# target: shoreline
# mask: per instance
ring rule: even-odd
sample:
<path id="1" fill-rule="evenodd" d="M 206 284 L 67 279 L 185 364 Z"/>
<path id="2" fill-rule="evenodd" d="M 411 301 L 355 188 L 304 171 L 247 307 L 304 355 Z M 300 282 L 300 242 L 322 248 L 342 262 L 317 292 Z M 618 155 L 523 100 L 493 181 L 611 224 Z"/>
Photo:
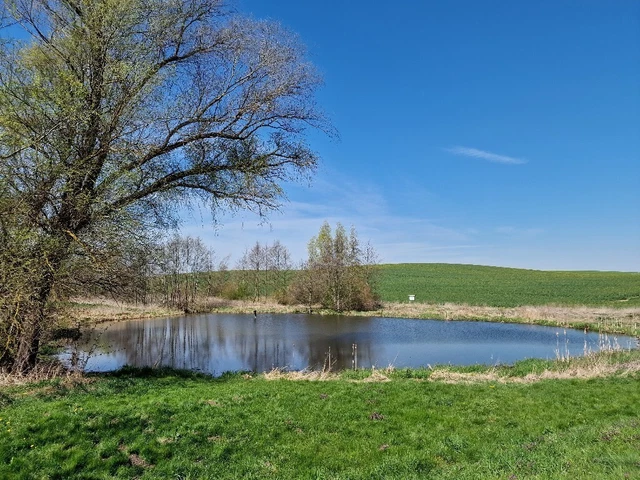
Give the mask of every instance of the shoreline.
<path id="1" fill-rule="evenodd" d="M 342 312 L 343 316 L 361 316 L 452 321 L 484 321 L 580 329 L 607 334 L 620 334 L 635 337 L 638 342 L 638 347 L 626 352 L 629 358 L 620 358 L 621 351 L 605 351 L 587 355 L 553 360 L 538 360 L 529 366 L 530 361 L 524 361 L 516 370 L 524 368 L 530 380 L 606 377 L 623 372 L 627 374 L 640 371 L 640 308 L 615 309 L 608 307 L 527 306 L 506 308 L 449 304 L 426 304 L 386 303 L 382 309 L 366 312 Z M 243 314 L 252 315 L 255 309 L 259 314 L 308 314 L 308 309 L 304 306 L 281 305 L 274 302 L 268 303 L 211 299 L 205 304 L 200 304 L 198 310 L 186 315 L 182 310 L 166 308 L 155 304 L 142 305 L 128 304 L 107 299 L 91 298 L 76 298 L 66 302 L 64 311 L 58 318 L 58 328 L 67 333 L 72 330 L 78 332 L 108 322 L 130 321 L 212 313 Z M 429 368 L 429 376 L 436 372 L 433 381 L 441 375 L 440 381 L 456 383 L 473 383 L 479 381 L 502 381 L 514 375 L 513 366 L 487 366 L 479 370 L 447 365 L 435 365 Z M 60 363 L 44 361 L 32 374 L 15 378 L 6 372 L 0 370 L 0 385 L 38 381 L 51 378 L 75 377 L 77 372 L 67 371 Z M 272 379 L 305 380 L 340 379 L 351 374 L 347 371 L 295 372 L 285 372 L 276 370 L 262 374 Z M 387 375 L 396 368 L 369 370 L 370 381 L 381 375 L 393 378 L 397 375 Z M 399 369 L 399 377 L 422 375 L 422 369 Z M 312 314 L 325 315 L 339 315 L 332 311 L 319 309 Z M 54 349 L 58 340 L 52 340 Z"/>
<path id="2" fill-rule="evenodd" d="M 611 334 L 623 334 L 640 338 L 640 307 L 622 308 L 582 306 L 559 306 L 555 305 L 508 307 L 494 307 L 447 303 L 441 304 L 386 302 L 380 309 L 363 312 L 350 311 L 339 313 L 318 308 L 312 310 L 312 314 L 325 315 L 363 316 L 390 318 L 423 319 L 451 321 L 482 321 L 559 327 L 585 330 Z M 62 318 L 65 324 L 92 325 L 114 321 L 122 321 L 180 316 L 190 314 L 222 313 L 251 314 L 256 311 L 260 314 L 308 314 L 308 307 L 301 305 L 282 305 L 275 302 L 259 302 L 216 299 L 212 299 L 196 304 L 188 314 L 181 310 L 163 307 L 156 304 L 138 305 L 123 303 L 105 299 L 74 299 L 67 303 L 67 310 Z"/>

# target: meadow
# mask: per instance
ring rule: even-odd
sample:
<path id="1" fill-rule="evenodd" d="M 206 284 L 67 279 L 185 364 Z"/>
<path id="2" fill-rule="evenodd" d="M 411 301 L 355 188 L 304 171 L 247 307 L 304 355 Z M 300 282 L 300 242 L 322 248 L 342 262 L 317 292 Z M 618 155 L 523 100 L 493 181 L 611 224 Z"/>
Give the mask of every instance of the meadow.
<path id="1" fill-rule="evenodd" d="M 523 361 L 511 366 L 434 367 L 429 369 L 291 373 L 277 371 L 259 375 L 239 372 L 212 378 L 198 373 L 160 369 L 129 369 L 102 375 L 66 374 L 53 379 L 21 383 L 21 378 L 0 378 L 0 478 L 93 479 L 233 479 L 238 478 L 389 479 L 563 479 L 586 478 L 612 479 L 640 477 L 640 350 L 603 352 L 585 357 Z M 585 319 L 587 312 L 573 305 L 592 305 L 591 311 L 632 309 L 632 320 L 637 320 L 639 274 L 606 272 L 545 272 L 462 265 L 381 265 L 379 283 L 382 300 L 408 316 L 446 318 L 447 312 L 419 310 L 454 305 L 482 305 L 485 310 L 467 312 L 473 318 L 493 315 L 523 317 L 518 305 L 539 305 L 532 318 L 550 314 L 551 304 L 562 318 L 572 309 Z M 101 312 L 103 319 L 169 314 L 176 312 L 133 307 L 101 305 L 77 304 L 89 319 Z M 223 304 L 219 308 L 260 309 L 263 303 Z M 416 294 L 416 302 L 408 306 L 407 293 Z"/>
<path id="2" fill-rule="evenodd" d="M 355 479 L 422 478 L 445 479 L 511 479 L 640 478 L 640 356 L 635 352 L 618 352 L 596 360 L 600 367 L 587 367 L 588 376 L 580 374 L 580 358 L 574 366 L 557 362 L 527 360 L 513 367 L 349 372 L 296 381 L 285 374 L 250 375 L 238 373 L 212 378 L 194 373 L 168 370 L 126 370 L 102 376 L 71 377 L 6 387 L 0 392 L 0 478 L 95 479 L 122 478 L 154 479 L 273 478 Z M 542 372 L 554 372 L 571 380 L 548 379 Z M 597 373 L 607 365 L 613 366 L 603 378 Z"/>
<path id="3" fill-rule="evenodd" d="M 536 306 L 543 305 L 578 306 L 605 306 L 619 308 L 640 306 L 640 273 L 587 271 L 544 271 L 469 265 L 443 264 L 389 264 L 381 265 L 378 286 L 382 302 L 408 302 L 408 294 L 414 294 L 416 303 L 448 303 L 500 307 Z"/>

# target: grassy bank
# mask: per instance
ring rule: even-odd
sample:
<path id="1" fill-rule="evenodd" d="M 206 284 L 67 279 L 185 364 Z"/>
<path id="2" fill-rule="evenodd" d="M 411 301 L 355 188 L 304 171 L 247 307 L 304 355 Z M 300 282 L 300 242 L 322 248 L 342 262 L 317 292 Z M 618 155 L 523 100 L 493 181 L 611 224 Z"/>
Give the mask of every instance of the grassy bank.
<path id="1" fill-rule="evenodd" d="M 456 264 L 389 264 L 380 266 L 379 288 L 383 302 L 407 302 L 409 294 L 415 294 L 417 301 L 436 304 L 445 303 L 501 307 L 554 305 L 561 306 L 606 306 L 615 308 L 640 307 L 640 273 L 587 271 L 544 271 Z"/>
<path id="2" fill-rule="evenodd" d="M 377 372 L 344 372 L 325 381 L 292 381 L 277 373 L 255 377 L 236 374 L 217 379 L 176 371 L 129 370 L 106 376 L 71 378 L 7 387 L 0 392 L 0 478 L 141 478 L 203 479 L 210 478 L 470 478 L 551 478 L 640 478 L 640 360 L 636 352 L 624 352 L 566 363 L 529 361 L 504 369 L 471 368 Z M 608 365 L 607 377 L 579 374 L 579 369 L 596 373 Z M 572 380 L 544 380 L 546 372 L 556 377 L 564 372 Z"/>

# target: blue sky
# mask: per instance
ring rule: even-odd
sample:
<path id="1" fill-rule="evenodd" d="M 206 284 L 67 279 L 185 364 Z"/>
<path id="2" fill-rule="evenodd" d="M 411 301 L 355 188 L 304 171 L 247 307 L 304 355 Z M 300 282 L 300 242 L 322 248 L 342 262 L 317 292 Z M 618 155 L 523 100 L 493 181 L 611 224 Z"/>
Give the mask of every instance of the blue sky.
<path id="1" fill-rule="evenodd" d="M 182 232 L 201 236 L 222 257 L 230 253 L 232 265 L 253 243 L 279 240 L 289 247 L 295 260 L 304 259 L 307 242 L 326 220 L 355 226 L 362 241 L 370 240 L 384 263 L 413 262 L 467 263 L 552 270 L 609 270 L 640 271 L 640 1 L 586 1 L 562 0 L 527 2 L 497 1 L 395 2 L 361 1 L 237 0 L 237 10 L 254 17 L 274 19 L 300 35 L 325 82 L 317 100 L 340 133 L 338 141 L 310 131 L 309 142 L 323 159 L 311 185 L 287 185 L 288 203 L 265 224 L 249 213 L 221 217 L 221 225 L 214 231 L 204 210 L 185 218 Z"/>

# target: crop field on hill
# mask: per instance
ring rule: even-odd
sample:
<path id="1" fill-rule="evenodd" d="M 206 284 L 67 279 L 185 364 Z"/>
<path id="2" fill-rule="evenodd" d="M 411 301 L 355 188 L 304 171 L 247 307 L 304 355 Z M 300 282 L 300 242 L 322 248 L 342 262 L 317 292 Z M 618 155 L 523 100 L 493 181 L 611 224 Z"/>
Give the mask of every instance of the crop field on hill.
<path id="1" fill-rule="evenodd" d="M 415 295 L 415 302 L 440 303 L 448 302 L 452 303 L 504 307 L 514 307 L 524 305 L 591 305 L 617 307 L 631 307 L 640 306 L 640 273 L 585 271 L 543 271 L 468 265 L 442 264 L 388 264 L 380 266 L 379 291 L 384 302 L 407 302 L 409 293 Z"/>

